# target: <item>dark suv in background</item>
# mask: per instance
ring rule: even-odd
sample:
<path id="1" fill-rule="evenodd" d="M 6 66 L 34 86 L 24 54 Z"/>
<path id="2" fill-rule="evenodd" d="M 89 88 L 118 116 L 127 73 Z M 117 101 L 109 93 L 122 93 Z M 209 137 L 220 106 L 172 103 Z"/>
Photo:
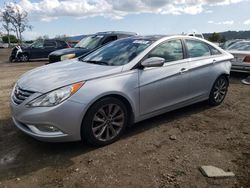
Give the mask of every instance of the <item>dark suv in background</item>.
<path id="1" fill-rule="evenodd" d="M 84 55 L 110 42 L 114 41 L 118 39 L 129 37 L 136 35 L 137 34 L 132 32 L 114 31 L 111 31 L 107 32 L 99 32 L 95 34 L 84 37 L 80 42 L 76 44 L 74 48 L 59 50 L 52 52 L 49 56 L 49 63 L 53 63 L 61 61 L 68 59 L 70 59 Z"/>
<path id="2" fill-rule="evenodd" d="M 14 61 L 20 61 L 25 62 L 30 60 L 31 59 L 37 59 L 48 58 L 48 55 L 52 52 L 56 50 L 67 48 L 70 48 L 70 46 L 64 41 L 56 39 L 47 39 L 43 40 L 37 40 L 33 43 L 31 45 L 21 46 L 17 46 L 12 49 L 12 51 L 11 55 L 9 59 L 11 62 Z"/>

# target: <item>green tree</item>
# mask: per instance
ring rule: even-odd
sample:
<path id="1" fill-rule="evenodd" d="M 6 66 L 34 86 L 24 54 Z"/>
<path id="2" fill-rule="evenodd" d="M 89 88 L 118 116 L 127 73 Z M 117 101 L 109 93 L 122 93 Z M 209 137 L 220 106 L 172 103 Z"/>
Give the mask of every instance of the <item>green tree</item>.
<path id="1" fill-rule="evenodd" d="M 18 43 L 19 42 L 15 35 L 8 35 L 10 36 L 6 35 L 2 37 L 2 39 L 4 43 L 8 43 L 10 39 L 10 43 Z"/>
<path id="2" fill-rule="evenodd" d="M 226 42 L 226 39 L 224 35 L 221 36 L 223 37 L 221 37 L 219 42 L 222 43 Z"/>
<path id="3" fill-rule="evenodd" d="M 214 32 L 213 34 L 209 36 L 208 40 L 212 42 L 220 42 L 221 37 L 219 33 Z"/>
<path id="4" fill-rule="evenodd" d="M 2 26 L 7 33 L 8 42 L 7 42 L 9 45 L 10 47 L 10 31 L 12 30 L 11 26 L 11 22 L 10 11 L 7 7 L 1 9 L 0 7 L 0 21 L 2 21 Z"/>

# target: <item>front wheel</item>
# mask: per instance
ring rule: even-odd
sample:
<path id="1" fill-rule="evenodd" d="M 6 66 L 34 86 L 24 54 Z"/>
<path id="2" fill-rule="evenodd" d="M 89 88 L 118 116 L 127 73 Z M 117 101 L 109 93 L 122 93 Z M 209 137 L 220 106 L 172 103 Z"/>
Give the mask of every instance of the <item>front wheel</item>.
<path id="1" fill-rule="evenodd" d="M 95 104 L 91 106 L 86 115 L 83 121 L 81 133 L 82 133 L 82 138 L 89 143 L 96 146 L 103 146 L 114 142 L 119 139 L 125 128 L 127 124 L 128 120 L 128 112 L 126 107 L 123 102 L 122 102 L 116 98 L 112 97 L 108 97 L 96 102 Z"/>
<path id="2" fill-rule="evenodd" d="M 19 55 L 19 60 L 22 62 L 26 62 L 30 59 L 29 58 L 28 54 L 24 53 L 23 53 Z"/>
<path id="3" fill-rule="evenodd" d="M 215 82 L 212 89 L 210 93 L 209 100 L 209 104 L 213 106 L 216 106 L 221 104 L 225 98 L 226 95 L 228 90 L 229 82 L 226 76 L 220 76 Z"/>
<path id="4" fill-rule="evenodd" d="M 15 58 L 12 56 L 9 57 L 9 62 L 12 63 L 15 61 Z"/>

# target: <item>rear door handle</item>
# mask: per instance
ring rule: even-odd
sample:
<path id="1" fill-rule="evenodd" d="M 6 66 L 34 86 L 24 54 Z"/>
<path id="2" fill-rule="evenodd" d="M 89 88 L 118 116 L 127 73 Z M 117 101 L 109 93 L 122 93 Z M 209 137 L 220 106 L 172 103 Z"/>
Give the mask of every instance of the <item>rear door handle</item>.
<path id="1" fill-rule="evenodd" d="M 212 61 L 213 64 L 217 62 L 215 59 Z"/>
<path id="2" fill-rule="evenodd" d="M 183 74 L 189 70 L 187 68 L 183 68 L 180 70 L 180 74 Z"/>

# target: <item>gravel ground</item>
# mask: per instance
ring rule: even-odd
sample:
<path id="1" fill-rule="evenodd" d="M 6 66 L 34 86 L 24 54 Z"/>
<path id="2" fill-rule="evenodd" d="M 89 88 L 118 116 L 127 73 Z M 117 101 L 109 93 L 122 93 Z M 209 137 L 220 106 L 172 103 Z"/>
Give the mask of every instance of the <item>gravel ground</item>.
<path id="1" fill-rule="evenodd" d="M 20 75 L 31 69 L 44 64 L 46 62 L 12 63 L 7 63 L 9 51 L 0 48 L 0 177 L 0 187 L 128 187 L 198 187 L 223 187 L 241 187 L 246 188 L 250 187 L 250 99 L 250 86 L 241 84 L 241 79 L 247 75 L 233 74 L 230 79 L 230 88 L 224 103 L 217 107 L 210 107 L 204 102 L 171 112 L 139 123 L 128 129 L 122 138 L 114 144 L 100 148 L 91 147 L 81 142 L 52 144 L 39 142 L 25 135 L 16 129 L 11 120 L 9 105 L 9 97 L 11 89 Z M 237 177 L 226 179 L 210 179 L 203 176 L 198 169 L 202 165 L 213 165 L 228 171 L 233 171 Z"/>

